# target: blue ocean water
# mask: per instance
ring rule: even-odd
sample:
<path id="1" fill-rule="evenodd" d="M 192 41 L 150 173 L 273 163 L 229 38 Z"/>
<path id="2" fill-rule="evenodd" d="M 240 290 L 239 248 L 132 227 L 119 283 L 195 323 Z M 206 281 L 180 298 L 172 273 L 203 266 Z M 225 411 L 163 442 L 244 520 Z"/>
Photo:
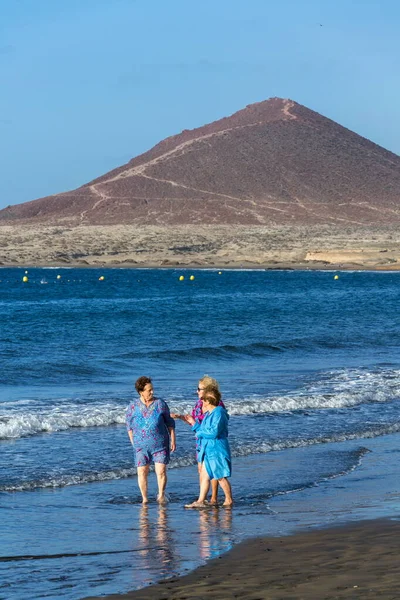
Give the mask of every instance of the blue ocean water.
<path id="1" fill-rule="evenodd" d="M 330 481 L 342 481 L 366 466 L 372 451 L 382 439 L 398 440 L 400 428 L 400 273 L 341 272 L 336 280 L 333 272 L 109 269 L 28 269 L 28 283 L 21 282 L 26 269 L 0 269 L 0 513 L 3 517 L 0 547 L 0 598 L 81 598 L 88 595 L 123 591 L 190 568 L 248 535 L 257 533 L 275 498 L 297 497 Z M 230 416 L 230 440 L 234 463 L 233 485 L 236 503 L 231 515 L 188 516 L 181 506 L 197 494 L 193 434 L 182 422 L 177 423 L 178 448 L 170 464 L 169 507 L 141 509 L 130 447 L 124 426 L 125 408 L 132 397 L 134 380 L 141 375 L 152 376 L 156 395 L 166 400 L 174 412 L 190 411 L 196 400 L 197 379 L 205 374 L 218 378 Z M 162 555 L 143 566 L 143 548 L 159 548 Z M 126 529 L 136 531 L 127 543 Z M 170 535 L 172 528 L 180 542 Z"/>

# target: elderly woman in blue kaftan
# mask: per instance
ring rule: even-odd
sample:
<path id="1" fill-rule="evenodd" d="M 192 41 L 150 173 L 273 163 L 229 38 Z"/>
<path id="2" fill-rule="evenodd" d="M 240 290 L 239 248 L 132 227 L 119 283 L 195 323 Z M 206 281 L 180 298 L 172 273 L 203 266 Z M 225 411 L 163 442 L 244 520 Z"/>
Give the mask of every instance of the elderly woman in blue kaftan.
<path id="1" fill-rule="evenodd" d="M 210 485 L 210 480 L 217 479 L 225 495 L 224 506 L 232 506 L 233 502 L 230 483 L 228 479 L 231 475 L 231 457 L 228 439 L 228 424 L 229 416 L 225 408 L 218 404 L 219 401 L 212 392 L 204 394 L 203 405 L 204 418 L 201 423 L 197 422 L 193 417 L 186 417 L 197 437 L 200 441 L 200 446 L 198 456 L 198 460 L 201 464 L 200 481 L 200 492 L 198 500 L 186 506 L 186 508 L 200 508 L 206 506 L 206 500 Z"/>

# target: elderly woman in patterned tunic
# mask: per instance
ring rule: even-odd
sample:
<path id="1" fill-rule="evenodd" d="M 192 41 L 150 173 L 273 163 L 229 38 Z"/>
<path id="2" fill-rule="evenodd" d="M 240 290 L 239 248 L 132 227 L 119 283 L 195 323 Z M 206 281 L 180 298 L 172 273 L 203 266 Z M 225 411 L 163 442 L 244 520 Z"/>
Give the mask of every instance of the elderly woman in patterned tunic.
<path id="1" fill-rule="evenodd" d="M 165 401 L 154 398 L 152 382 L 150 378 L 143 376 L 138 378 L 135 384 L 139 397 L 128 406 L 126 413 L 126 422 L 128 434 L 135 453 L 135 462 L 137 469 L 139 487 L 142 497 L 143 504 L 148 504 L 148 476 L 150 464 L 154 462 L 158 486 L 157 502 L 166 503 L 165 491 L 167 482 L 167 465 L 170 459 L 170 453 L 176 450 L 175 431 L 175 423 L 170 414 L 169 408 Z"/>

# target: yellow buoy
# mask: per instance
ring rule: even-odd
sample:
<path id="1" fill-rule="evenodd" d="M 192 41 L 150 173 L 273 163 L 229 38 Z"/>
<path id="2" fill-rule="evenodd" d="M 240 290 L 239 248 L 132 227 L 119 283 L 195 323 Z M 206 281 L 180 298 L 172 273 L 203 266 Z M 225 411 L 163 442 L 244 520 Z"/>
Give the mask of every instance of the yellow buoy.
<path id="1" fill-rule="evenodd" d="M 56 278 L 59 280 L 60 278 L 61 280 L 61 276 L 59 273 Z"/>
<path id="2" fill-rule="evenodd" d="M 104 276 L 100 276 L 99 279 L 99 281 L 102 281 L 106 278 Z"/>
<path id="3" fill-rule="evenodd" d="M 195 278 L 192 274 L 190 277 L 190 280 L 194 280 Z"/>
<path id="4" fill-rule="evenodd" d="M 183 281 L 184 280 L 184 276 L 182 274 L 179 278 L 179 281 Z"/>
<path id="5" fill-rule="evenodd" d="M 28 277 L 26 276 L 25 275 L 22 279 L 23 282 L 28 282 Z"/>
<path id="6" fill-rule="evenodd" d="M 223 273 L 220 271 L 217 273 L 220 275 Z"/>
<path id="7" fill-rule="evenodd" d="M 338 274 L 337 276 L 336 274 L 334 277 L 335 280 L 338 280 L 339 278 Z"/>

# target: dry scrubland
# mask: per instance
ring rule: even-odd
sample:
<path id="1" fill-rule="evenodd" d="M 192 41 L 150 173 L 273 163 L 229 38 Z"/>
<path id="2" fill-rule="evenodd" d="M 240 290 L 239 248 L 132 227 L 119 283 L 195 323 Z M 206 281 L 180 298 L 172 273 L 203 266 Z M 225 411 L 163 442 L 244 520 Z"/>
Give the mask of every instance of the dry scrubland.
<path id="1" fill-rule="evenodd" d="M 334 268 L 400 269 L 400 234 L 398 226 L 363 227 L 339 226 L 233 226 L 125 226 L 121 225 L 64 227 L 60 226 L 25 226 L 0 226 L 0 264 L 4 266 L 73 266 L 168 267 L 183 266 L 200 267 L 309 268 Z"/>

